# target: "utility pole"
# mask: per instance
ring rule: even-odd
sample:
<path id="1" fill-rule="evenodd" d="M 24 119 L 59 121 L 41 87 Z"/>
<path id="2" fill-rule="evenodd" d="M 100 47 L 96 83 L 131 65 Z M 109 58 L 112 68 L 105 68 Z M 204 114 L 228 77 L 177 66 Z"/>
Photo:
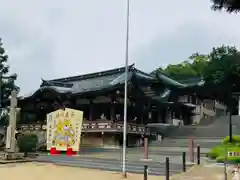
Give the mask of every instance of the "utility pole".
<path id="1" fill-rule="evenodd" d="M 2 78 L 3 80 L 2 76 L 2 72 L 0 72 L 0 119 L 1 121 L 2 111 Z"/>
<path id="2" fill-rule="evenodd" d="M 224 180 L 228 180 L 227 175 L 227 165 L 226 162 L 227 164 L 227 159 L 228 153 L 227 155 L 228 151 L 227 153 L 227 147 L 225 147 L 224 152 L 225 150 L 224 163 Z"/>
<path id="3" fill-rule="evenodd" d="M 229 142 L 232 142 L 232 94 L 230 95 L 229 104 Z"/>
<path id="4" fill-rule="evenodd" d="M 125 53 L 125 79 L 124 96 L 124 116 L 123 139 L 123 153 L 122 164 L 122 168 L 123 178 L 127 178 L 126 165 L 126 155 L 127 137 L 127 103 L 128 79 L 128 66 L 129 42 L 129 29 L 130 11 L 130 0 L 126 0 L 127 5 L 126 10 L 127 8 L 126 21 L 126 36 Z"/>

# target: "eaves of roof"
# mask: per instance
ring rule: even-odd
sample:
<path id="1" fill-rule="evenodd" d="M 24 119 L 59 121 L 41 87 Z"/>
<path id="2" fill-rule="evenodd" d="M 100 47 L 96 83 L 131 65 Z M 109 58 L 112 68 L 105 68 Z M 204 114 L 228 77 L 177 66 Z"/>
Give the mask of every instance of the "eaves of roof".
<path id="1" fill-rule="evenodd" d="M 161 82 L 170 88 L 179 87 L 185 87 L 188 85 L 183 84 L 168 77 L 159 72 L 156 74 L 156 76 L 160 82 Z"/>
<path id="2" fill-rule="evenodd" d="M 27 96 L 26 96 L 22 98 L 27 98 L 33 96 L 38 93 L 47 90 L 51 90 L 59 94 L 64 94 L 68 93 L 74 95 L 78 95 L 83 94 L 108 90 L 116 88 L 118 88 L 123 85 L 124 85 L 125 81 L 125 72 L 116 73 L 116 74 L 101 76 L 93 78 L 80 80 L 79 81 L 75 81 L 69 82 L 73 85 L 67 87 L 65 84 L 63 87 L 63 82 L 59 83 L 56 81 L 51 81 L 47 83 L 46 82 L 36 91 Z M 134 74 L 131 70 L 128 74 L 128 81 L 130 82 L 133 75 Z"/>
<path id="3" fill-rule="evenodd" d="M 50 80 L 41 80 L 43 81 L 40 88 L 36 91 L 30 95 L 31 96 L 39 92 L 41 92 L 45 90 L 51 90 L 57 93 L 62 94 L 69 93 L 75 95 L 85 94 L 88 93 L 104 91 L 110 89 L 119 88 L 119 86 L 122 86 L 125 82 L 125 67 L 121 67 L 123 68 L 118 68 L 106 71 L 77 76 L 65 78 Z M 147 73 L 141 71 L 135 68 L 133 64 L 128 67 L 129 72 L 128 73 L 128 82 L 130 82 L 131 81 L 133 76 L 140 80 L 153 81 L 157 81 L 156 77 Z M 25 98 L 29 97 L 29 96 L 25 97 Z"/>

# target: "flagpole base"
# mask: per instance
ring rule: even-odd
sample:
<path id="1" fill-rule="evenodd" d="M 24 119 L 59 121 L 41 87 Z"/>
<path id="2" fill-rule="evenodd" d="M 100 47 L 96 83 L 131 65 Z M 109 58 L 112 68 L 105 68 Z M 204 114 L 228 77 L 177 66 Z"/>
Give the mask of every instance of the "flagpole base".
<path id="1" fill-rule="evenodd" d="M 125 172 L 122 173 L 122 178 L 125 179 L 127 178 L 127 173 Z"/>

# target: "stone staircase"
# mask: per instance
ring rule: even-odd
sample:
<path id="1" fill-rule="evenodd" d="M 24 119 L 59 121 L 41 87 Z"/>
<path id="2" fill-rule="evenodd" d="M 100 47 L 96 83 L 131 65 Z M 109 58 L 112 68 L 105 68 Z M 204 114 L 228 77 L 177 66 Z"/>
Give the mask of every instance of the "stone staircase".
<path id="1" fill-rule="evenodd" d="M 181 156 L 182 154 L 182 152 L 186 152 L 188 155 L 189 149 L 189 139 L 187 138 L 166 138 L 161 142 L 155 142 L 150 144 L 149 150 L 150 154 L 152 151 L 153 153 L 153 148 L 157 154 L 160 154 L 166 156 Z M 206 139 L 200 138 L 202 139 L 193 139 L 194 143 L 194 151 L 196 155 L 197 149 L 197 145 L 200 145 L 200 153 L 201 157 L 206 157 L 207 152 L 214 146 L 219 145 L 219 144 L 221 141 L 221 139 Z"/>
<path id="2" fill-rule="evenodd" d="M 228 135 L 229 127 L 228 122 L 229 124 L 229 117 L 227 116 L 223 116 L 219 117 L 215 117 L 215 119 L 208 120 L 208 123 L 199 125 L 189 125 L 180 127 L 178 126 L 167 125 L 159 124 L 155 124 L 155 127 L 159 130 L 157 131 L 165 137 L 174 138 L 186 138 L 190 137 L 199 138 L 204 138 L 219 139 L 224 137 Z M 232 126 L 233 134 L 239 134 L 240 136 L 240 116 L 232 116 Z"/>
<path id="3" fill-rule="evenodd" d="M 159 153 L 170 156 L 174 155 L 175 156 L 179 156 L 183 151 L 188 152 L 189 138 L 193 138 L 194 142 L 195 150 L 198 143 L 201 148 L 201 157 L 205 156 L 208 151 L 214 146 L 219 145 L 221 141 L 224 137 L 228 135 L 229 127 L 228 125 L 229 121 L 229 116 L 221 116 L 214 119 L 209 120 L 208 123 L 192 126 L 194 125 L 185 126 L 181 127 L 177 126 L 158 124 L 160 125 L 155 124 L 155 126 L 158 130 L 164 137 L 162 142 L 157 141 L 150 144 L 150 149 L 155 149 Z M 232 116 L 232 126 L 233 134 L 240 134 L 240 116 Z"/>
<path id="4" fill-rule="evenodd" d="M 163 147 L 188 147 L 189 143 L 189 139 L 187 138 L 166 138 L 159 144 Z M 195 139 L 193 138 L 195 146 L 199 145 L 198 144 L 202 147 L 200 148 L 209 148 L 216 145 L 220 145 L 219 144 L 221 141 L 221 139 L 216 139 L 218 138 L 212 139 L 197 138 Z"/>
<path id="5" fill-rule="evenodd" d="M 202 115 L 205 115 L 209 117 L 213 117 L 216 116 L 216 112 L 212 109 L 208 109 L 203 106 L 203 103 L 201 106 L 201 111 Z"/>
<path id="6" fill-rule="evenodd" d="M 203 118 L 199 121 L 198 125 L 201 126 L 207 126 L 213 124 L 216 119 L 216 117 L 209 116 L 204 118 Z"/>

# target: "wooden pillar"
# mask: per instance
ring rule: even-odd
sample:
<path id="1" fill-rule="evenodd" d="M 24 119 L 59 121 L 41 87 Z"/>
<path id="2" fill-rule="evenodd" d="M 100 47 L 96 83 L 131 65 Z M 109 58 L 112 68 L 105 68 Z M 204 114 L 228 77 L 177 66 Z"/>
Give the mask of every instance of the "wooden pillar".
<path id="1" fill-rule="evenodd" d="M 101 145 L 103 148 L 105 144 L 104 137 L 104 132 L 101 132 L 102 139 L 102 143 Z"/>
<path id="2" fill-rule="evenodd" d="M 161 109 L 158 105 L 157 108 L 157 122 L 163 123 L 163 120 L 161 114 Z"/>
<path id="3" fill-rule="evenodd" d="M 140 119 L 141 117 L 141 124 L 144 124 L 145 120 L 145 116 L 144 118 L 145 112 L 145 105 L 143 103 L 141 109 L 142 107 L 142 111 L 140 112 L 141 114 Z"/>
<path id="4" fill-rule="evenodd" d="M 115 121 L 116 119 L 115 106 L 114 100 L 112 100 L 110 106 L 110 119 L 111 121 Z"/>
<path id="5" fill-rule="evenodd" d="M 166 122 L 167 124 L 171 124 L 173 116 L 173 112 L 172 108 L 166 108 Z"/>
<path id="6" fill-rule="evenodd" d="M 93 102 L 94 101 L 90 100 L 89 107 L 89 121 L 93 120 Z"/>
<path id="7" fill-rule="evenodd" d="M 151 105 L 152 104 L 148 103 L 147 108 L 147 122 L 145 124 L 151 123 L 152 119 L 152 116 Z"/>

